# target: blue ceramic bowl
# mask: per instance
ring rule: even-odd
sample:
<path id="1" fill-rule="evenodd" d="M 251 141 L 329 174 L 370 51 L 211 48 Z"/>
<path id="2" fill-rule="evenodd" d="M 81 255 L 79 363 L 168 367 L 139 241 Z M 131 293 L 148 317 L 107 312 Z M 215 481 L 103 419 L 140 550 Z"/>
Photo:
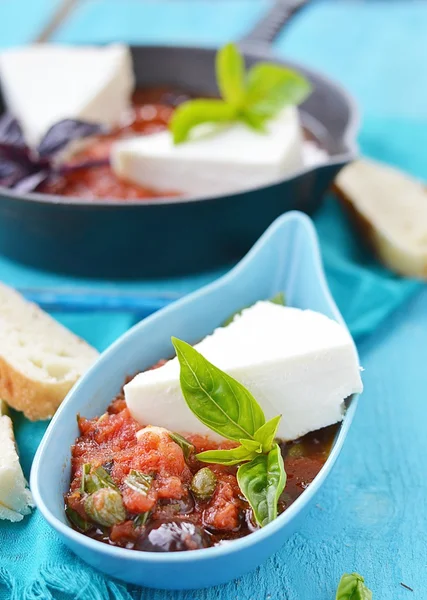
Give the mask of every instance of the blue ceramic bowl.
<path id="1" fill-rule="evenodd" d="M 355 412 L 357 398 L 353 397 L 326 464 L 306 491 L 276 520 L 261 530 L 225 545 L 196 551 L 172 553 L 147 553 L 112 547 L 76 532 L 69 526 L 65 517 L 63 495 L 70 485 L 70 447 L 78 434 L 76 413 L 91 417 L 101 414 L 120 389 L 127 375 L 147 368 L 161 358 L 172 354 L 171 334 L 193 343 L 209 334 L 231 314 L 241 308 L 284 291 L 289 305 L 318 311 L 342 323 L 342 319 L 329 291 L 322 267 L 316 234 L 310 219 L 301 213 L 291 212 L 277 219 L 238 265 L 220 279 L 149 317 L 134 327 L 110 347 L 72 390 L 52 421 L 36 454 L 31 473 L 31 487 L 37 506 L 45 518 L 72 550 L 87 563 L 111 576 L 136 584 L 155 588 L 172 589 L 202 588 L 226 582 L 253 569 L 279 548 L 298 527 L 302 517 L 313 502 L 313 498 L 326 479 L 340 451 Z"/>

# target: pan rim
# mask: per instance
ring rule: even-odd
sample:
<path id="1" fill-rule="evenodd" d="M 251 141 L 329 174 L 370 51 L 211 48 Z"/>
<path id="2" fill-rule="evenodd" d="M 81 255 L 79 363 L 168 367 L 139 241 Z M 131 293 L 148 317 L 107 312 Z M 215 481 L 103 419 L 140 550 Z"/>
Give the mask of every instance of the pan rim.
<path id="1" fill-rule="evenodd" d="M 262 185 L 229 193 L 174 197 L 159 197 L 143 199 L 132 199 L 126 200 L 114 198 L 106 198 L 93 200 L 82 198 L 32 192 L 23 193 L 0 185 L 0 196 L 7 197 L 25 203 L 35 203 L 54 206 L 98 208 L 148 206 L 159 206 L 205 202 L 230 198 L 271 188 L 319 170 L 345 164 L 356 158 L 358 154 L 357 135 L 360 125 L 361 118 L 359 109 L 355 99 L 342 85 L 328 76 L 317 70 L 293 60 L 289 60 L 271 51 L 269 46 L 262 48 L 258 46 L 252 48 L 244 46 L 243 53 L 246 57 L 261 58 L 265 60 L 268 53 L 273 61 L 279 61 L 305 73 L 312 78 L 321 80 L 326 86 L 343 99 L 348 107 L 348 120 L 340 138 L 336 138 L 344 148 L 343 152 L 332 155 L 328 161 L 316 166 L 304 166 L 293 173 L 282 178 L 268 185 Z M 165 44 L 129 44 L 130 51 L 150 50 L 157 51 L 162 50 L 197 51 L 202 53 L 215 51 L 217 47 Z"/>

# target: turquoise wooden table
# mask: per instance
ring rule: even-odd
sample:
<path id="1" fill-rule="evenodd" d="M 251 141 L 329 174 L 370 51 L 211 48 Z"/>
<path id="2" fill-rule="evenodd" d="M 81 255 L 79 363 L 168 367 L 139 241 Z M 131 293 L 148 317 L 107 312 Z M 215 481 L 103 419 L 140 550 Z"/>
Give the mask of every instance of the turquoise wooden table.
<path id="1" fill-rule="evenodd" d="M 96 574 L 74 561 L 75 575 L 66 568 L 72 557 L 59 544 L 54 534 L 34 517 L 21 527 L 0 525 L 0 599 L 106 600 L 110 598 L 132 600 L 332 600 L 341 573 L 356 570 L 364 575 L 377 600 L 427 599 L 427 406 L 426 402 L 427 290 L 415 284 L 405 287 L 391 276 L 374 301 L 362 287 L 351 287 L 363 269 L 377 277 L 376 267 L 366 266 L 356 257 L 344 280 L 339 278 L 340 263 L 331 256 L 334 247 L 322 246 L 328 269 L 328 277 L 343 311 L 358 336 L 366 390 L 339 462 L 300 531 L 270 560 L 253 573 L 228 585 L 204 591 L 176 593 L 134 589 L 98 579 Z M 360 140 L 362 152 L 404 167 L 414 174 L 427 179 L 427 78 L 425 66 L 427 55 L 427 3 L 415 0 L 369 1 L 326 0 L 314 2 L 294 20 L 276 43 L 276 51 L 326 71 L 343 82 L 357 96 L 365 115 Z M 69 42 L 100 42 L 124 39 L 135 42 L 176 42 L 214 45 L 240 36 L 267 6 L 264 0 L 172 0 L 168 2 L 133 0 L 81 0 L 80 6 L 55 35 L 57 40 Z M 33 38 L 55 6 L 54 0 L 17 0 L 0 2 L 0 45 L 23 43 Z M 65 322 L 103 348 L 130 324 L 128 315 L 63 317 Z M 88 284 L 34 271 L 0 259 L 0 278 L 15 285 L 84 285 Z M 211 279 L 215 274 L 204 274 L 190 279 L 133 284 L 135 289 L 186 292 Z M 17 419 L 18 440 L 28 473 L 34 444 L 42 432 L 43 425 L 30 430 Z M 315 221 L 322 238 L 350 235 L 344 224 L 341 232 L 332 231 L 328 203 Z M 400 303 L 406 297 L 406 301 L 385 321 L 383 307 Z M 81 594 L 67 594 L 67 581 L 78 584 Z M 389 302 L 397 290 L 404 290 L 394 302 Z M 383 323 L 367 337 L 373 323 Z M 44 555 L 47 546 L 52 554 Z"/>

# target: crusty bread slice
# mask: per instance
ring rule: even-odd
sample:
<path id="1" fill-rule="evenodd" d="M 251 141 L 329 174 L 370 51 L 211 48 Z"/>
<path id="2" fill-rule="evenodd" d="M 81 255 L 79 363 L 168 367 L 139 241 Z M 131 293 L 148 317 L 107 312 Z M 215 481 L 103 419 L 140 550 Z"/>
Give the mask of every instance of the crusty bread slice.
<path id="1" fill-rule="evenodd" d="M 52 416 L 70 389 L 79 378 L 97 358 L 98 352 L 44 312 L 37 306 L 28 302 L 14 290 L 0 283 L 0 396 L 12 407 L 24 413 L 26 417 L 32 420 L 46 419 Z"/>
<path id="2" fill-rule="evenodd" d="M 425 279 L 427 278 L 427 188 L 419 181 L 392 167 L 366 159 L 362 159 L 354 162 L 344 168 L 335 180 L 335 189 L 349 211 L 356 220 L 362 234 L 372 246 L 378 257 L 386 266 L 401 275 Z"/>
<path id="3" fill-rule="evenodd" d="M 7 519 L 14 522 L 22 520 L 24 515 L 29 514 L 33 505 L 31 494 L 28 488 L 20 465 L 14 438 L 12 422 L 10 418 L 4 412 L 4 404 L 0 399 L 0 519 Z"/>

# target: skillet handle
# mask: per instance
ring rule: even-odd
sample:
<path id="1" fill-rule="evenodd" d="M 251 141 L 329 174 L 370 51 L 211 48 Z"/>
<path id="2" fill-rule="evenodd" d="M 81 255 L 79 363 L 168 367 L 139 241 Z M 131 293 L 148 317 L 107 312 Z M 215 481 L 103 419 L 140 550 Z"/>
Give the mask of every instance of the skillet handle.
<path id="1" fill-rule="evenodd" d="M 274 40 L 291 17 L 306 4 L 309 0 L 275 0 L 272 7 L 262 19 L 256 23 L 252 30 L 242 37 L 238 45 L 248 48 L 261 44 L 266 45 L 270 45 Z"/>

